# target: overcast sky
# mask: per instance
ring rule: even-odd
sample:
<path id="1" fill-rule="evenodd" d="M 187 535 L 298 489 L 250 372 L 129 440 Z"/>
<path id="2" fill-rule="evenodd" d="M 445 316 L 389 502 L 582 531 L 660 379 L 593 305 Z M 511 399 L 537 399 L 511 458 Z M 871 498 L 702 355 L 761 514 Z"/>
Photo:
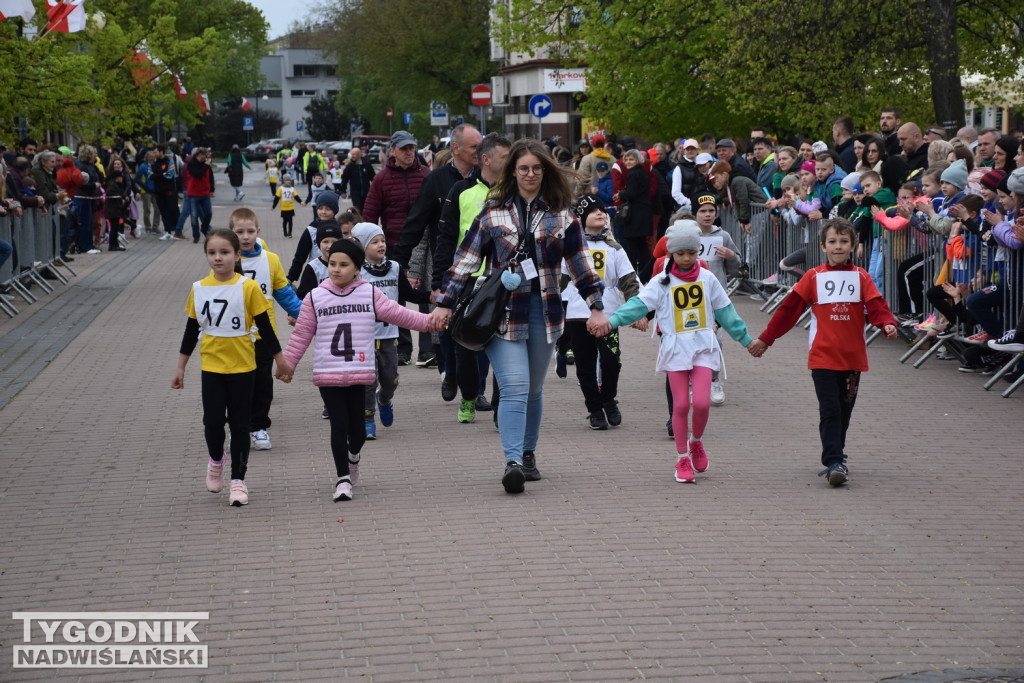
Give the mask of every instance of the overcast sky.
<path id="1" fill-rule="evenodd" d="M 290 0 L 286 2 L 281 0 L 246 0 L 251 4 L 262 11 L 270 26 L 268 38 L 272 40 L 281 36 L 286 32 L 290 24 L 296 20 L 304 20 L 311 11 L 315 0 Z"/>

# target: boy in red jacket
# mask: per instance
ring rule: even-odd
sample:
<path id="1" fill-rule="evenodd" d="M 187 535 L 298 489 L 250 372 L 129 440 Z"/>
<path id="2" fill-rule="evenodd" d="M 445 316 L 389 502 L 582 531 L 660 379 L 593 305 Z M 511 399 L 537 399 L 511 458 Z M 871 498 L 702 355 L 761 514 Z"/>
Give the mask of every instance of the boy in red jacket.
<path id="1" fill-rule="evenodd" d="M 761 357 L 770 345 L 794 326 L 808 305 L 813 308 L 808 361 L 819 404 L 819 428 L 822 445 L 821 463 L 826 467 L 818 476 L 826 476 L 830 485 L 839 486 L 847 482 L 849 474 L 844 451 L 846 436 L 857 395 L 861 372 L 869 370 L 864 336 L 865 316 L 875 326 L 883 329 L 889 339 L 895 338 L 897 332 L 894 316 L 867 271 L 852 264 L 850 257 L 856 245 L 857 234 L 853 224 L 843 218 L 824 221 L 820 235 L 821 248 L 827 257 L 827 263 L 810 270 L 804 275 L 772 317 L 766 329 L 750 347 L 751 356 Z"/>

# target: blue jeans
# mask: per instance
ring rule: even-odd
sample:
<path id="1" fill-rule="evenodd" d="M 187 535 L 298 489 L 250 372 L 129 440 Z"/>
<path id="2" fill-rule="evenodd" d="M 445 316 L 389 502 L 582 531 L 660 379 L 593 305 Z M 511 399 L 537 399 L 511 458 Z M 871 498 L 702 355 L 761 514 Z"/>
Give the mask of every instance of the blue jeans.
<path id="1" fill-rule="evenodd" d="M 73 201 L 72 206 L 72 211 L 77 220 L 77 238 L 80 253 L 85 253 L 94 247 L 92 238 L 93 208 L 92 199 L 84 199 L 76 197 Z"/>
<path id="2" fill-rule="evenodd" d="M 873 241 L 869 264 L 868 272 L 879 291 L 884 297 L 884 253 L 883 236 L 879 235 Z"/>
<path id="3" fill-rule="evenodd" d="M 10 258 L 13 253 L 13 248 L 12 244 L 3 240 L 0 240 L 0 268 Z"/>
<path id="4" fill-rule="evenodd" d="M 186 218 L 191 218 L 191 221 L 194 237 L 197 237 L 199 233 L 198 228 L 198 216 L 194 206 L 195 199 L 185 194 L 180 213 L 175 228 L 175 234 L 180 235 L 182 234 Z"/>
<path id="5" fill-rule="evenodd" d="M 498 408 L 498 424 L 506 462 L 517 462 L 521 464 L 523 451 L 535 451 L 538 440 L 543 409 L 542 391 L 555 344 L 547 342 L 542 299 L 540 293 L 532 293 L 530 301 L 529 324 L 529 336 L 528 340 L 512 341 L 495 338 L 485 348 L 499 388 L 501 398 Z"/>
<path id="6" fill-rule="evenodd" d="M 191 199 L 192 203 L 192 219 L 193 239 L 200 237 L 200 228 L 204 235 L 209 231 L 212 218 L 212 201 L 210 196 L 204 197 L 194 197 Z M 197 228 L 197 217 L 200 225 Z"/>
<path id="7" fill-rule="evenodd" d="M 1013 321 L 1004 321 L 1000 318 L 1006 303 L 1004 298 L 1007 293 L 1007 286 L 1000 284 L 993 284 L 969 295 L 965 302 L 967 309 L 981 327 L 993 338 L 998 338 L 1006 330 L 1013 329 Z"/>

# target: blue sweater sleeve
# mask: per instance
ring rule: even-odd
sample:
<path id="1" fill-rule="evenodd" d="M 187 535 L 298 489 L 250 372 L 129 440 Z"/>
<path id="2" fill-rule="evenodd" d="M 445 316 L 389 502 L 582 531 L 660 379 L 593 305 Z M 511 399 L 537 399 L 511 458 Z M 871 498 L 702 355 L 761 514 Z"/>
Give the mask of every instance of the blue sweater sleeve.
<path id="1" fill-rule="evenodd" d="M 752 340 L 748 333 L 747 326 L 744 321 L 735 310 L 734 306 L 731 303 L 727 306 L 719 309 L 715 309 L 714 313 L 716 319 L 719 323 L 734 340 L 746 347 Z"/>
<path id="2" fill-rule="evenodd" d="M 294 290 L 289 284 L 273 292 L 273 298 L 285 309 L 290 317 L 297 318 L 301 307 L 301 303 Z"/>
<path id="3" fill-rule="evenodd" d="M 637 296 L 632 297 L 616 310 L 609 320 L 614 329 L 632 323 L 644 317 L 648 314 L 649 310 L 645 302 Z"/>

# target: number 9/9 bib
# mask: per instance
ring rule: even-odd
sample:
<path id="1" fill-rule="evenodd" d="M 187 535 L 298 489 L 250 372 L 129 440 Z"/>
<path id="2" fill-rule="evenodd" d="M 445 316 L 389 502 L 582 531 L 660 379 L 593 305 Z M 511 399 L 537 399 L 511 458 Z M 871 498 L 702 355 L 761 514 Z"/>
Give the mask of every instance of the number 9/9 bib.
<path id="1" fill-rule="evenodd" d="M 707 328 L 704 285 L 701 281 L 691 283 L 686 283 L 672 287 L 671 291 L 676 333 L 693 332 Z"/>
<path id="2" fill-rule="evenodd" d="M 248 335 L 249 331 L 245 325 L 246 317 L 244 286 L 245 280 L 241 278 L 233 285 L 205 286 L 196 281 L 193 285 L 193 301 L 197 320 L 203 334 L 218 337 L 239 337 Z"/>
<path id="3" fill-rule="evenodd" d="M 818 273 L 816 277 L 816 299 L 818 304 L 849 303 L 861 302 L 860 279 L 859 270 L 850 271 L 835 271 Z"/>

